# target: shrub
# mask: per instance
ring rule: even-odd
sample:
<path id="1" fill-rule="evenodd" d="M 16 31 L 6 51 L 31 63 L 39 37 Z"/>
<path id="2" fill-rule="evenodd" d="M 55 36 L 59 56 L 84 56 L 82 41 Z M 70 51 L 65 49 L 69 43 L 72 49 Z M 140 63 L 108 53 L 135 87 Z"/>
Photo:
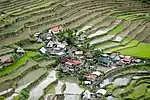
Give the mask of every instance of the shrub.
<path id="1" fill-rule="evenodd" d="M 0 100 L 5 100 L 5 97 L 1 96 L 0 95 Z"/>
<path id="2" fill-rule="evenodd" d="M 62 87 L 61 92 L 62 90 L 62 94 L 64 92 L 66 88 L 66 84 L 65 83 Z"/>
<path id="3" fill-rule="evenodd" d="M 29 90 L 28 89 L 23 89 L 21 92 L 21 96 L 22 94 L 23 98 L 27 99 L 29 96 Z"/>
<path id="4" fill-rule="evenodd" d="M 41 54 L 39 54 L 31 58 L 34 59 L 36 61 L 40 61 L 44 59 L 44 55 L 43 57 Z"/>

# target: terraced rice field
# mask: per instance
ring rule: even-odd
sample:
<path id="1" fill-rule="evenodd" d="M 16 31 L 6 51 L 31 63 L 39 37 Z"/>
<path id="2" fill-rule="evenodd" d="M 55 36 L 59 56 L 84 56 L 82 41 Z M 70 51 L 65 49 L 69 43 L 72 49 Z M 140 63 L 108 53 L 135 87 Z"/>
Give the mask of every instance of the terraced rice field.
<path id="1" fill-rule="evenodd" d="M 145 66 L 141 67 L 142 66 L 138 67 L 134 66 L 131 69 L 131 67 L 123 71 L 122 72 L 122 76 L 119 72 L 118 74 L 114 72 L 115 75 L 112 77 L 113 76 L 108 76 L 107 78 L 110 82 L 110 84 L 104 87 L 109 91 L 108 94 L 111 93 L 115 99 L 119 100 L 122 99 L 136 99 L 145 100 L 143 99 L 149 100 L 149 66 Z"/>
<path id="2" fill-rule="evenodd" d="M 4 68 L 4 70 L 0 70 L 0 92 L 10 89 L 14 88 L 16 83 L 20 86 L 30 87 L 29 94 L 29 100 L 36 100 L 32 98 L 39 99 L 43 94 L 44 89 L 49 85 L 51 81 L 48 83 L 38 91 L 38 86 L 41 86 L 42 82 L 46 81 L 45 77 L 49 78 L 47 67 L 48 66 L 55 63 L 55 59 L 48 60 L 44 59 L 40 61 L 36 61 L 33 57 L 40 55 L 38 49 L 45 45 L 41 43 L 32 43 L 31 36 L 36 32 L 40 32 L 56 25 L 61 25 L 65 29 L 74 29 L 79 33 L 83 31 L 83 35 L 86 35 L 89 41 L 90 45 L 96 47 L 93 49 L 98 49 L 103 51 L 104 53 L 113 52 L 119 52 L 124 55 L 128 55 L 133 56 L 140 58 L 145 58 L 149 59 L 150 57 L 150 5 L 134 0 L 0 0 L 0 56 L 12 53 L 14 47 L 21 46 L 28 52 L 25 55 L 8 67 Z M 130 82 L 128 87 L 124 89 L 114 89 L 113 85 L 106 87 L 110 92 L 112 90 L 113 95 L 119 98 L 123 95 L 123 98 L 133 98 L 138 100 L 142 100 L 144 94 L 145 98 L 149 98 L 150 92 L 149 85 L 145 81 L 150 81 L 146 78 L 143 83 L 136 86 L 134 85 L 141 80 L 134 80 Z M 12 100 L 12 93 L 9 91 L 7 95 L 0 93 L 6 97 L 6 100 Z M 39 95 L 34 95 L 34 91 L 39 92 Z M 32 85 L 36 81 L 39 81 L 33 87 Z M 124 96 L 126 92 L 130 92 L 131 93 Z M 140 92 L 136 90 L 141 90 L 142 92 L 138 93 Z M 20 89 L 23 90 L 23 88 Z"/>

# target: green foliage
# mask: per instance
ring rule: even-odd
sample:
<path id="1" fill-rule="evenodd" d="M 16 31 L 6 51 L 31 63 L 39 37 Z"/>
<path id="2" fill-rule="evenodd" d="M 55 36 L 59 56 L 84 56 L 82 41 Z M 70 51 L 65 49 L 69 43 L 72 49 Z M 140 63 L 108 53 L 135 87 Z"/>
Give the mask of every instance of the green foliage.
<path id="1" fill-rule="evenodd" d="M 5 100 L 6 98 L 2 96 L 0 96 L 0 100 Z"/>
<path id="2" fill-rule="evenodd" d="M 23 97 L 23 98 L 27 99 L 29 96 L 29 91 L 27 89 L 23 89 L 21 92 L 21 94 Z"/>
<path id="3" fill-rule="evenodd" d="M 29 97 L 29 90 L 25 89 L 23 89 L 20 94 L 14 97 L 13 100 L 27 100 Z"/>
<path id="4" fill-rule="evenodd" d="M 140 0 L 144 3 L 150 3 L 150 0 Z"/>
<path id="5" fill-rule="evenodd" d="M 45 57 L 40 54 L 37 55 L 32 57 L 32 59 L 36 61 L 40 61 L 44 59 L 44 58 Z"/>
<path id="6" fill-rule="evenodd" d="M 119 26 L 115 28 L 111 31 L 110 32 L 109 34 L 115 35 L 122 31 L 125 27 L 120 25 L 121 26 Z"/>
<path id="7" fill-rule="evenodd" d="M 57 56 L 55 59 L 56 59 L 56 63 L 60 63 L 60 57 Z"/>
<path id="8" fill-rule="evenodd" d="M 88 70 L 84 69 L 83 69 L 79 71 L 78 76 L 80 78 L 77 78 L 81 81 L 85 80 L 85 77 L 84 77 L 88 72 Z"/>
<path id="9" fill-rule="evenodd" d="M 66 88 L 66 84 L 64 82 L 64 85 L 63 85 L 61 90 L 63 94 L 63 92 L 64 92 Z"/>
<path id="10" fill-rule="evenodd" d="M 21 97 L 21 95 L 18 95 L 14 97 L 13 96 L 13 100 L 22 100 Z"/>
<path id="11" fill-rule="evenodd" d="M 59 34 L 58 34 L 60 41 L 65 41 L 71 45 L 72 44 L 74 44 L 77 39 L 75 35 L 73 30 L 69 29 L 68 29 L 64 31 Z"/>
<path id="12" fill-rule="evenodd" d="M 150 53 L 149 52 L 150 48 L 150 44 L 142 43 L 141 42 L 138 46 L 130 48 L 124 49 L 123 49 L 119 51 L 121 54 L 134 56 L 144 58 L 150 58 Z"/>
<path id="13" fill-rule="evenodd" d="M 62 73 L 62 70 L 59 71 L 59 73 L 58 71 L 56 75 L 57 79 L 60 79 L 66 76 Z"/>

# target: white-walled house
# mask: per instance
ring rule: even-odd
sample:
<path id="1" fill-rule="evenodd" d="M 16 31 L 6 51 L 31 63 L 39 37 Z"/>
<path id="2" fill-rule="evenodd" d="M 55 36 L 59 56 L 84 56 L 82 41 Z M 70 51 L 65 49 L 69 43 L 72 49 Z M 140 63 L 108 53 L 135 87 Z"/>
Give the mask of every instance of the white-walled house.
<path id="1" fill-rule="evenodd" d="M 20 47 L 18 47 L 16 51 L 18 53 L 25 53 L 24 49 Z"/>
<path id="2" fill-rule="evenodd" d="M 51 41 L 49 41 L 46 47 L 48 47 L 52 48 L 54 43 Z"/>
<path id="3" fill-rule="evenodd" d="M 95 93 L 105 95 L 107 92 L 105 89 L 100 89 Z"/>
<path id="4" fill-rule="evenodd" d="M 36 33 L 35 32 L 34 37 L 38 37 L 41 33 Z"/>
<path id="5" fill-rule="evenodd" d="M 40 50 L 41 53 L 45 54 L 47 51 L 43 46 Z"/>
<path id="6" fill-rule="evenodd" d="M 83 51 L 75 51 L 75 55 L 80 56 L 84 55 L 83 54 Z"/>
<path id="7" fill-rule="evenodd" d="M 100 76 L 102 73 L 98 71 L 96 71 L 91 74 L 95 75 Z"/>

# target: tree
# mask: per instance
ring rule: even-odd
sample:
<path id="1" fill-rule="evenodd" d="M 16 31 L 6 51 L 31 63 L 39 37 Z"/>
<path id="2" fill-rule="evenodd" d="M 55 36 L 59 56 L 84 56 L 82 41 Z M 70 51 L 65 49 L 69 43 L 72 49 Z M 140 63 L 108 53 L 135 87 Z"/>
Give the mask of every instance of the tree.
<path id="1" fill-rule="evenodd" d="M 0 96 L 0 100 L 5 100 L 6 98 L 2 96 Z"/>
<path id="2" fill-rule="evenodd" d="M 75 37 L 74 31 L 70 29 L 66 29 L 66 30 L 62 32 L 58 35 L 60 40 L 61 41 L 65 41 L 70 44 L 74 44 L 77 40 L 76 35 Z"/>

